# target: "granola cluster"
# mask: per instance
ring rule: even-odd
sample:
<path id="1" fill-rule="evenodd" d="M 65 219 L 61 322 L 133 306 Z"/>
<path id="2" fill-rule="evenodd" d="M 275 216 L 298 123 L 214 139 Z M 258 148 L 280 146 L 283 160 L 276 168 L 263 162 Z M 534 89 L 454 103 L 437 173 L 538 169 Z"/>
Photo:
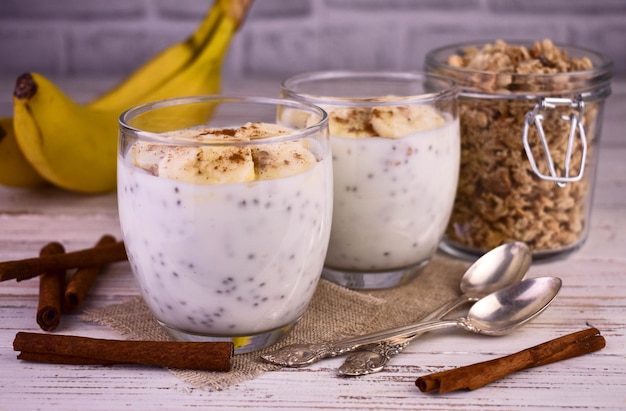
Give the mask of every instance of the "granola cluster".
<path id="1" fill-rule="evenodd" d="M 541 95 L 574 97 L 568 90 L 572 85 L 563 74 L 592 69 L 592 62 L 587 58 L 571 58 L 549 40 L 542 40 L 529 48 L 498 41 L 479 49 L 471 47 L 449 57 L 447 65 L 462 69 L 453 76 L 466 89 L 476 90 L 482 97 L 463 95 L 459 99 L 462 143 L 460 178 L 453 213 L 446 233 L 447 241 L 462 247 L 484 251 L 508 241 L 518 240 L 526 242 L 535 252 L 552 252 L 574 247 L 584 240 L 594 171 L 592 161 L 596 135 L 595 122 L 598 111 L 598 103 L 590 103 L 586 106 L 583 121 L 589 143 L 583 180 L 560 187 L 535 175 L 524 150 L 522 138 L 525 115 L 536 105 L 536 100 L 507 98 L 513 93 L 534 95 L 538 92 L 549 92 Z M 570 124 L 566 119 L 577 110 L 564 106 L 544 111 L 543 127 L 558 174 L 563 175 Z M 549 174 L 542 145 L 535 127 L 530 127 L 529 139 L 534 157 L 542 174 Z M 578 175 L 581 163 L 582 149 L 579 136 L 577 136 L 570 168 L 570 175 Z"/>
<path id="2" fill-rule="evenodd" d="M 554 92 L 571 90 L 572 84 L 572 76 L 565 74 L 593 69 L 592 61 L 586 57 L 569 57 L 566 51 L 555 46 L 551 40 L 545 39 L 534 43 L 530 48 L 523 45 L 514 45 L 498 40 L 491 44 L 486 44 L 482 48 L 470 47 L 463 49 L 461 53 L 450 56 L 447 62 L 448 66 L 470 70 L 462 73 L 453 73 L 459 83 L 473 87 L 484 92 L 504 94 L 523 91 L 534 92 Z"/>

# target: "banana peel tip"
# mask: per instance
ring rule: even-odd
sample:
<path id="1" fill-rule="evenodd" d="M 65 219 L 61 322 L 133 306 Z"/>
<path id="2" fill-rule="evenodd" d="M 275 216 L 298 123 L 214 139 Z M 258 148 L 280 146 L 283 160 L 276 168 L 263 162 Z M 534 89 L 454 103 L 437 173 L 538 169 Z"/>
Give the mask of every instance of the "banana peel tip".
<path id="1" fill-rule="evenodd" d="M 15 98 L 22 100 L 26 100 L 32 98 L 37 92 L 37 84 L 34 79 L 31 73 L 27 72 L 19 76 L 16 81 L 15 89 L 13 94 Z"/>

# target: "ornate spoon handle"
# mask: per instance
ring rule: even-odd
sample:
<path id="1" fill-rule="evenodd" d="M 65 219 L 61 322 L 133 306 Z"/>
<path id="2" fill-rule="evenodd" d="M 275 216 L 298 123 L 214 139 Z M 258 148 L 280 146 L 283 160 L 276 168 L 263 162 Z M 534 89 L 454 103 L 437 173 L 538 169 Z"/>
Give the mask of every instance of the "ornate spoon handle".
<path id="1" fill-rule="evenodd" d="M 339 375 L 352 376 L 357 376 L 371 374 L 379 372 L 383 370 L 386 364 L 390 361 L 391 357 L 399 353 L 414 339 L 423 333 L 418 333 L 398 340 L 395 344 L 388 341 L 383 341 L 370 348 L 348 354 L 344 363 L 338 370 Z M 469 302 L 477 301 L 478 299 L 463 295 L 455 299 L 449 301 L 424 317 L 421 321 L 437 320 L 442 318 L 455 309 Z"/>
<path id="2" fill-rule="evenodd" d="M 455 320 L 421 322 L 401 327 L 346 339 L 341 341 L 312 344 L 294 344 L 286 346 L 269 353 L 261 355 L 264 360 L 278 365 L 290 367 L 303 367 L 314 363 L 324 358 L 339 356 L 383 341 L 389 341 L 390 344 L 395 344 L 410 336 L 423 332 L 456 326 L 465 326 L 464 319 L 457 319 Z"/>
<path id="3" fill-rule="evenodd" d="M 346 358 L 345 362 L 338 370 L 339 375 L 352 376 L 357 376 L 375 373 L 381 371 L 392 356 L 402 351 L 410 342 L 412 338 L 408 337 L 397 343 L 391 343 L 387 341 L 381 342 L 370 348 L 350 353 Z"/>

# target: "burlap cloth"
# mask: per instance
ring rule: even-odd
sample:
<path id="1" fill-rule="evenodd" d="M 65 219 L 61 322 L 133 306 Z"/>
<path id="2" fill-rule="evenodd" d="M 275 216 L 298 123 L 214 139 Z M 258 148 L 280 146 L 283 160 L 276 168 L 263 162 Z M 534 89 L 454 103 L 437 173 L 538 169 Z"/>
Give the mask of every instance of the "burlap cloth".
<path id="1" fill-rule="evenodd" d="M 220 390 L 232 385 L 254 378 L 262 373 L 281 368 L 260 360 L 259 355 L 287 344 L 333 340 L 340 336 L 356 335 L 403 325 L 416 321 L 446 301 L 460 294 L 459 281 L 468 264 L 464 262 L 437 255 L 416 279 L 405 285 L 388 290 L 354 291 L 338 286 L 325 280 L 321 280 L 310 305 L 302 319 L 285 339 L 265 350 L 235 356 L 232 371 L 227 373 L 171 369 L 172 374 L 194 387 L 212 390 Z M 169 340 L 170 338 L 157 323 L 140 296 L 123 303 L 89 310 L 82 315 L 83 320 L 108 326 L 128 339 L 135 340 Z"/>

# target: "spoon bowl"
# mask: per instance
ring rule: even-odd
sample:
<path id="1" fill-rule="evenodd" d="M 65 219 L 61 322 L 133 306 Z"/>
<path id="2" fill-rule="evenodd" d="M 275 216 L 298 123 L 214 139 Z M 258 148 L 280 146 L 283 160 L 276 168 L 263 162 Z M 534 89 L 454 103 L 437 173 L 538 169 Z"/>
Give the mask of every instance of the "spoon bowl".
<path id="1" fill-rule="evenodd" d="M 482 297 L 504 287 L 523 279 L 532 262 L 532 253 L 527 245 L 522 242 L 510 242 L 501 245 L 484 254 L 469 267 L 461 279 L 460 286 L 461 291 L 468 297 Z"/>
<path id="2" fill-rule="evenodd" d="M 481 334 L 497 336 L 507 334 L 522 326 L 543 312 L 551 303 L 557 295 L 562 285 L 561 279 L 557 277 L 539 277 L 519 282 L 501 289 L 482 298 L 471 307 L 464 322 L 468 325 L 470 331 L 477 332 Z"/>

